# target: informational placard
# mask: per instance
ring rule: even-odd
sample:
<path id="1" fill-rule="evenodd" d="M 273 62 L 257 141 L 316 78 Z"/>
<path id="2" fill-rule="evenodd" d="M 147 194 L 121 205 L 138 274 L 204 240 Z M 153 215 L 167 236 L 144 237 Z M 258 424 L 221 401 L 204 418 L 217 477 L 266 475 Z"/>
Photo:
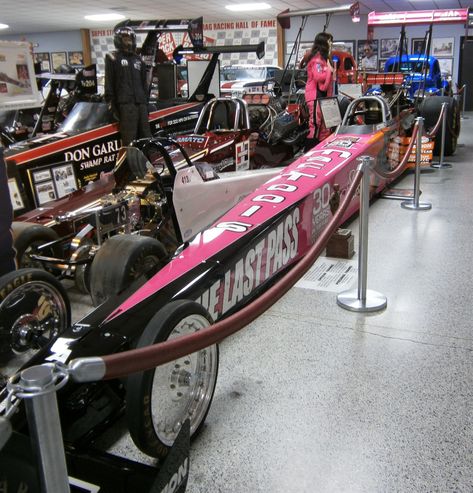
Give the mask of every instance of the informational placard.
<path id="1" fill-rule="evenodd" d="M 73 192 L 73 191 L 77 190 L 77 185 L 72 164 L 68 164 L 66 165 L 53 168 L 53 176 L 56 188 L 57 196 L 59 198 L 63 197 L 68 194 Z"/>
<path id="2" fill-rule="evenodd" d="M 339 94 L 350 97 L 355 99 L 362 96 L 362 84 L 340 84 L 338 87 Z"/>
<path id="3" fill-rule="evenodd" d="M 34 70 L 33 57 L 31 52 L 29 43 L 23 42 L 0 41 L 0 110 L 8 110 L 35 107 L 41 104 L 41 95 L 37 87 Z"/>
<path id="4" fill-rule="evenodd" d="M 358 262 L 355 260 L 349 260 L 336 258 L 320 257 L 311 268 L 295 286 L 301 288 L 323 291 L 338 292 L 351 288 L 357 283 L 358 269 Z"/>
<path id="5" fill-rule="evenodd" d="M 19 190 L 18 184 L 14 178 L 10 178 L 12 179 L 8 179 L 8 184 L 11 200 L 12 206 L 14 211 L 20 210 L 24 208 L 24 204 Z"/>
<path id="6" fill-rule="evenodd" d="M 30 178 L 34 184 L 37 205 L 39 206 L 56 199 L 61 198 L 77 190 L 78 188 L 77 180 L 74 171 L 73 163 L 64 163 L 60 165 L 36 170 L 29 170 Z"/>
<path id="7" fill-rule="evenodd" d="M 47 181 L 42 183 L 35 185 L 35 189 L 38 203 L 40 206 L 57 198 L 53 182 L 51 181 Z"/>
<path id="8" fill-rule="evenodd" d="M 318 103 L 320 107 L 325 125 L 328 128 L 335 127 L 339 125 L 342 120 L 337 97 L 327 98 L 318 99 Z"/>

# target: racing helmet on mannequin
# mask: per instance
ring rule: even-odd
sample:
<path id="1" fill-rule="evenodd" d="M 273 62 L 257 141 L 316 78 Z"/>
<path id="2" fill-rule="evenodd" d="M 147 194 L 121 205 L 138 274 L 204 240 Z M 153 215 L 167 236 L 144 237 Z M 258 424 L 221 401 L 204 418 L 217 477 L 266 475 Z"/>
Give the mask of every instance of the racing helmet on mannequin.
<path id="1" fill-rule="evenodd" d="M 134 54 L 136 51 L 136 34 L 132 28 L 124 26 L 125 27 L 119 27 L 115 29 L 114 36 L 114 45 L 117 50 L 123 52 L 127 54 Z"/>

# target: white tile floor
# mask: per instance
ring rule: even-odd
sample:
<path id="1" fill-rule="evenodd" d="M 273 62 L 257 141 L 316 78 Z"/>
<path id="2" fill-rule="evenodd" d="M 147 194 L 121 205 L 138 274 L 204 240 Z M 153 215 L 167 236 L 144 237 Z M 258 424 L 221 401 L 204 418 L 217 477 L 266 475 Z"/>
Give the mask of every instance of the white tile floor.
<path id="1" fill-rule="evenodd" d="M 294 288 L 258 320 L 222 344 L 219 375 L 215 397 L 203 432 L 192 444 L 188 493 L 319 492 L 473 492 L 473 345 L 472 322 L 473 275 L 472 150 L 473 113 L 464 121 L 459 150 L 450 160 L 454 168 L 421 174 L 422 199 L 434 205 L 429 213 L 401 209 L 399 201 L 377 200 L 370 207 L 368 287 L 387 295 L 388 308 L 375 314 L 358 314 L 338 308 L 334 293 Z M 125 435 L 111 448 L 125 455 L 143 460 Z M 413 174 L 406 175 L 399 186 L 412 186 Z M 358 220 L 347 225 L 357 236 Z"/>

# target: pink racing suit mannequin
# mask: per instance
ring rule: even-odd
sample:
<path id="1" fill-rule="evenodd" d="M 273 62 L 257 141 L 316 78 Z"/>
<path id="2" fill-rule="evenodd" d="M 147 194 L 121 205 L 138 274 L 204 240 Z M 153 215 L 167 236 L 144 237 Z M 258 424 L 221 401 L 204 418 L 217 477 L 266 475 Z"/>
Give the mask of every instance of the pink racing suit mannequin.
<path id="1" fill-rule="evenodd" d="M 305 91 L 305 97 L 309 110 L 309 131 L 307 138 L 305 149 L 306 151 L 328 136 L 330 132 L 324 125 L 320 109 L 316 102 L 318 98 L 333 96 L 333 69 L 328 59 L 330 48 L 331 35 L 327 33 L 319 33 L 316 37 L 311 52 L 304 56 L 303 62 L 307 63 L 307 81 Z"/>

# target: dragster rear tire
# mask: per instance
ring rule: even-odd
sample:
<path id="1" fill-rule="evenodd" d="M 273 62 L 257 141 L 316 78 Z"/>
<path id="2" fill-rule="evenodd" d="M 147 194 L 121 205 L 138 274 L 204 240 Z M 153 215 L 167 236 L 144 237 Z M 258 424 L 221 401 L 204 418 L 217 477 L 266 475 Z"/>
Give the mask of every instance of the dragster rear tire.
<path id="1" fill-rule="evenodd" d="M 214 345 L 151 370 L 129 376 L 126 383 L 126 412 L 128 425 L 131 437 L 139 449 L 152 457 L 163 458 L 167 455 L 184 421 L 189 417 L 191 438 L 196 436 L 201 430 L 211 405 L 216 385 L 219 357 L 218 345 Z M 166 305 L 153 316 L 139 340 L 136 347 L 144 347 L 204 329 L 212 323 L 211 315 L 198 303 L 186 300 L 176 300 Z"/>
<path id="2" fill-rule="evenodd" d="M 430 129 L 434 127 L 437 122 L 440 115 L 442 104 L 447 102 L 447 120 L 444 152 L 445 156 L 450 156 L 454 154 L 456 149 L 458 134 L 459 136 L 461 122 L 460 117 L 460 109 L 456 98 L 445 96 L 431 96 L 425 98 L 420 107 L 420 113 L 426 122 L 424 124 L 426 129 Z M 441 125 L 435 137 L 434 155 L 440 155 L 441 149 L 442 130 Z"/>
<path id="3" fill-rule="evenodd" d="M 129 286 L 138 277 L 157 265 L 163 264 L 168 253 L 162 243 L 155 239 L 150 237 L 135 235 L 116 235 L 105 242 L 100 248 L 95 256 L 90 269 L 90 293 L 95 306 L 101 304 L 109 297 L 119 293 Z"/>
<path id="4" fill-rule="evenodd" d="M 17 268 L 43 268 L 41 263 L 30 258 L 28 254 L 37 253 L 37 248 L 42 245 L 59 239 L 58 234 L 52 229 L 42 225 L 26 222 L 12 222 L 12 228 L 14 247 L 16 254 Z M 59 244 L 47 249 L 40 252 L 44 255 L 59 258 L 63 255 Z"/>

